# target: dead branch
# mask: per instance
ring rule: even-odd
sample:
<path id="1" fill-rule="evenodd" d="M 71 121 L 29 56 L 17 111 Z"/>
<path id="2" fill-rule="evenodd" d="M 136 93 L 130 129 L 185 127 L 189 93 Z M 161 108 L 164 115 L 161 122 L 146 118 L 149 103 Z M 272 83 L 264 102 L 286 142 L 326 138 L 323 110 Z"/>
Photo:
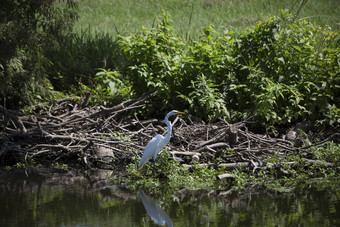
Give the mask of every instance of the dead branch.
<path id="1" fill-rule="evenodd" d="M 37 114 L 25 115 L 19 112 L 6 109 L 0 105 L 0 125 L 3 125 L 0 137 L 0 157 L 12 154 L 25 155 L 29 158 L 38 158 L 52 161 L 64 159 L 80 158 L 82 163 L 89 168 L 95 167 L 97 163 L 107 165 L 113 161 L 113 156 L 122 165 L 126 164 L 126 158 L 131 162 L 133 156 L 142 153 L 147 143 L 157 134 L 164 134 L 167 129 L 162 119 L 152 119 L 140 120 L 135 116 L 133 111 L 144 106 L 144 101 L 155 91 L 149 91 L 139 98 L 127 100 L 111 108 L 99 106 L 92 107 L 87 105 L 89 97 L 85 96 L 83 101 L 76 98 L 70 98 L 59 100 L 48 108 L 45 114 Z M 248 131 L 245 121 L 232 124 L 221 122 L 210 124 L 194 119 L 181 117 L 172 119 L 173 129 L 173 134 L 169 145 L 170 153 L 183 159 L 182 165 L 187 168 L 198 166 L 230 169 L 239 168 L 249 168 L 254 172 L 265 167 L 277 167 L 282 174 L 291 174 L 281 166 L 286 165 L 298 165 L 302 163 L 277 161 L 277 163 L 265 163 L 270 158 L 284 161 L 289 153 L 299 154 L 304 162 L 314 165 L 323 165 L 331 167 L 333 163 L 317 160 L 308 149 L 315 146 L 319 146 L 339 136 L 339 133 L 335 133 L 318 143 L 303 147 L 296 147 L 293 142 L 284 139 L 271 137 L 267 135 L 258 134 Z M 232 177 L 224 174 L 220 179 Z M 215 164 L 217 157 L 220 164 Z"/>

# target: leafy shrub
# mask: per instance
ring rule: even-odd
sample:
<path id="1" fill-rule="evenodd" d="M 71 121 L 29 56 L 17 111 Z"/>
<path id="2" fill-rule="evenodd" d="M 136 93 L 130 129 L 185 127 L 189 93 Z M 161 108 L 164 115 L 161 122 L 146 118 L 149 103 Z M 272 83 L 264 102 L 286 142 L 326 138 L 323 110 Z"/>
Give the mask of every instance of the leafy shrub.
<path id="1" fill-rule="evenodd" d="M 258 24 L 252 31 L 241 36 L 235 47 L 237 53 L 239 53 L 239 62 L 242 66 L 238 74 L 243 76 L 245 67 L 248 81 L 244 81 L 248 87 L 257 88 L 249 90 L 250 94 L 246 92 L 247 96 L 254 97 L 254 106 L 255 112 L 261 121 L 265 121 L 272 125 L 275 123 L 286 123 L 304 120 L 314 121 L 323 119 L 328 123 L 335 123 L 337 114 L 339 113 L 339 83 L 339 62 L 338 62 L 340 51 L 339 46 L 335 42 L 339 37 L 339 33 L 332 32 L 327 28 L 323 28 L 310 24 L 305 21 L 292 21 L 291 16 L 286 14 L 282 10 L 282 18 L 272 18 L 265 22 Z M 254 71 L 256 72 L 254 77 L 252 76 Z M 254 84 L 251 82 L 255 78 Z"/>
<path id="2" fill-rule="evenodd" d="M 192 91 L 186 96 L 182 94 L 178 96 L 188 101 L 190 112 L 194 114 L 198 117 L 202 119 L 206 118 L 208 116 L 208 120 L 214 120 L 220 118 L 227 117 L 229 120 L 229 113 L 225 102 L 222 96 L 223 94 L 218 91 L 215 84 L 212 80 L 206 79 L 203 74 L 198 77 L 196 81 L 192 81 L 192 85 L 187 88 Z"/>
<path id="3" fill-rule="evenodd" d="M 124 81 L 121 76 L 117 71 L 113 71 L 104 69 L 98 69 L 101 71 L 97 72 L 93 81 L 90 85 L 82 84 L 84 83 L 79 83 L 81 89 L 76 89 L 73 93 L 81 93 L 78 95 L 84 95 L 91 94 L 89 97 L 89 101 L 90 105 L 98 105 L 111 106 L 115 105 L 119 103 L 123 100 L 130 98 L 131 92 L 131 88 L 128 82 Z"/>
<path id="4" fill-rule="evenodd" d="M 204 29 L 205 36 L 202 37 L 201 42 L 194 42 L 192 46 L 186 46 L 182 40 L 174 35 L 173 30 L 169 22 L 170 20 L 165 13 L 163 19 L 156 29 L 148 30 L 144 28 L 142 34 L 119 38 L 118 42 L 127 59 L 125 69 L 122 74 L 126 75 L 132 83 L 132 89 L 138 97 L 148 89 L 153 88 L 157 88 L 157 93 L 152 102 L 153 106 L 148 110 L 153 114 L 160 111 L 164 112 L 170 109 L 188 109 L 193 113 L 197 114 L 204 119 L 214 119 L 229 116 L 225 103 L 219 90 L 215 83 L 211 67 L 216 66 L 215 61 L 221 61 L 217 51 L 211 53 L 213 47 L 212 36 L 213 29 L 210 27 Z"/>
<path id="5" fill-rule="evenodd" d="M 189 84 L 186 78 L 182 72 L 183 68 L 183 59 L 185 59 L 184 44 L 180 39 L 173 34 L 173 30 L 169 23 L 169 19 L 165 13 L 163 19 L 159 24 L 155 30 L 148 30 L 144 28 L 142 33 L 138 35 L 133 35 L 119 38 L 118 42 L 127 59 L 125 69 L 122 74 L 125 74 L 131 82 L 133 91 L 138 96 L 151 88 L 158 88 L 157 95 L 154 100 L 155 105 L 152 111 L 159 110 L 163 111 L 168 108 L 181 108 L 176 105 L 178 98 L 176 98 L 176 92 L 182 91 L 184 84 Z M 163 105 L 157 105 L 161 103 Z"/>
<path id="6" fill-rule="evenodd" d="M 315 147 L 311 148 L 311 150 L 316 157 L 317 159 L 328 162 L 335 163 L 337 166 L 340 162 L 340 145 L 330 141 L 329 141 L 322 145 L 323 146 Z"/>
<path id="7" fill-rule="evenodd" d="M 75 6 L 72 0 L 68 1 L 67 8 L 56 8 L 53 6 L 54 0 L 29 0 L 25 1 L 11 0 L 4 0 L 0 12 L 0 82 L 2 86 L 0 86 L 0 102 L 7 104 L 9 108 L 17 108 L 19 105 L 30 104 L 36 99 L 40 101 L 46 98 L 46 96 L 53 96 L 51 83 L 47 80 L 46 71 L 46 67 L 49 63 L 44 53 L 45 50 L 57 44 L 58 42 L 72 26 L 72 22 L 77 17 L 71 9 Z"/>
<path id="8" fill-rule="evenodd" d="M 295 21 L 292 16 L 281 10 L 281 18 L 274 17 L 260 23 L 252 29 L 237 36 L 231 32 L 223 34 L 217 34 L 211 26 L 203 28 L 203 36 L 197 41 L 190 43 L 185 43 L 173 34 L 168 18 L 166 14 L 157 28 L 152 30 L 143 29 L 142 34 L 118 38 L 118 42 L 127 59 L 123 72 L 132 82 L 132 88 L 136 95 L 140 95 L 148 89 L 154 87 L 158 88 L 158 93 L 152 102 L 153 108 L 148 109 L 152 112 L 173 108 L 180 109 L 188 109 L 192 113 L 206 119 L 211 119 L 223 118 L 235 121 L 250 114 L 255 115 L 260 125 L 272 127 L 276 124 L 287 124 L 300 121 L 314 121 L 325 124 L 334 124 L 339 122 L 339 59 L 340 53 L 338 32 L 332 32 L 329 28 L 313 25 L 303 20 Z"/>

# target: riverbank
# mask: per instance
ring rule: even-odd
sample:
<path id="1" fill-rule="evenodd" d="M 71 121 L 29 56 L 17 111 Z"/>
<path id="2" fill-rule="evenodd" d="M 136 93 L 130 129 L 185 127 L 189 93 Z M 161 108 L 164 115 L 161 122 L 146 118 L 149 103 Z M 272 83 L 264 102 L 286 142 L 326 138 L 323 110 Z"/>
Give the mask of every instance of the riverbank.
<path id="1" fill-rule="evenodd" d="M 4 126 L 1 136 L 1 164 L 5 168 L 32 166 L 48 166 L 65 170 L 72 168 L 85 169 L 109 169 L 117 173 L 112 176 L 111 181 L 131 187 L 152 189 L 161 184 L 168 184 L 167 190 L 185 188 L 191 190 L 204 189 L 215 190 L 222 194 L 252 186 L 264 187 L 281 191 L 290 190 L 301 182 L 332 178 L 338 176 L 340 168 L 340 136 L 336 128 L 327 130 L 301 123 L 292 128 L 278 129 L 278 134 L 253 132 L 251 119 L 231 124 L 223 121 L 212 123 L 208 123 L 188 115 L 171 119 L 173 123 L 173 133 L 170 143 L 157 159 L 155 166 L 148 164 L 141 170 L 137 169 L 137 164 L 147 143 L 157 134 L 162 134 L 167 131 L 163 119 L 139 119 L 138 110 L 145 107 L 145 101 L 152 95 L 152 91 L 136 99 L 126 101 L 111 108 L 100 106 L 87 106 L 85 97 L 75 97 L 58 100 L 53 104 L 37 107 L 35 111 L 28 114 L 6 109 L 0 106 L 1 122 Z"/>

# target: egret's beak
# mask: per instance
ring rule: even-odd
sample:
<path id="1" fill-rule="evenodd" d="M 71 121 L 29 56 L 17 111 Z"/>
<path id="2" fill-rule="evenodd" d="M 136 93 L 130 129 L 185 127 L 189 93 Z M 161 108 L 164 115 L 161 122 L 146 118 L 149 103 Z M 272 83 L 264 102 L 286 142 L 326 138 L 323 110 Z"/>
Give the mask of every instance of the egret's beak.
<path id="1" fill-rule="evenodd" d="M 177 114 L 186 114 L 184 112 L 176 111 Z"/>

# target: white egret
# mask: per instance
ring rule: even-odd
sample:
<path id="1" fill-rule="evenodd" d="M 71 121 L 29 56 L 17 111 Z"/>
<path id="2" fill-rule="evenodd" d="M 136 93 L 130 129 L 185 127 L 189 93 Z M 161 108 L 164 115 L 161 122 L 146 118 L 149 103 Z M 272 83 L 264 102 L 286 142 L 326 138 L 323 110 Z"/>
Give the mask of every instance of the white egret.
<path id="1" fill-rule="evenodd" d="M 147 162 L 149 159 L 153 158 L 154 163 L 158 154 L 168 143 L 170 139 L 172 130 L 172 126 L 170 121 L 168 119 L 170 116 L 180 114 L 184 114 L 184 112 L 182 112 L 175 110 L 173 110 L 167 114 L 165 118 L 165 122 L 168 127 L 168 129 L 167 133 L 164 138 L 162 135 L 156 135 L 147 145 L 145 149 L 141 159 L 139 163 L 138 168 L 142 168 Z"/>

